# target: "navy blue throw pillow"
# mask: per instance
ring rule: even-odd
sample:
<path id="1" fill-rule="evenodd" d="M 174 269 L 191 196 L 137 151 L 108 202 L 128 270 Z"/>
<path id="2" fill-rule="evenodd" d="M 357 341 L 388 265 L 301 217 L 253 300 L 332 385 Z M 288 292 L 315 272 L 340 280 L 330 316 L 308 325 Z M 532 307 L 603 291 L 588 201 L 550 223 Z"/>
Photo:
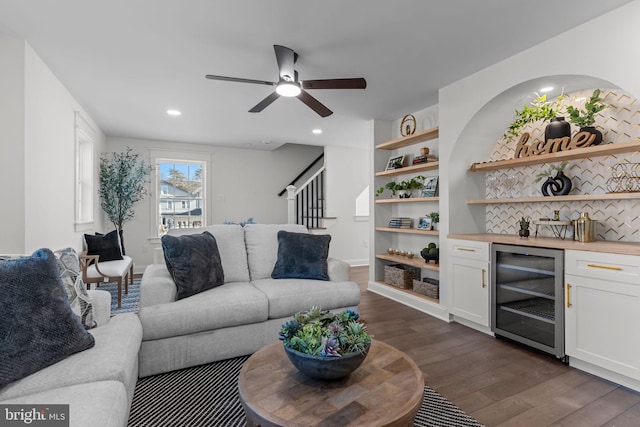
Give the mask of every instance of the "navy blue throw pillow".
<path id="1" fill-rule="evenodd" d="M 304 279 L 329 280 L 327 260 L 331 235 L 316 235 L 305 233 L 295 233 L 282 230 L 278 232 L 278 257 L 272 273 L 271 277 L 275 279 L 292 278 Z"/>
<path id="2" fill-rule="evenodd" d="M 30 256 L 0 261 L 0 339 L 0 387 L 27 376 L 57 362 L 73 354 L 93 347 L 95 343 L 93 336 L 85 330 L 79 317 L 74 314 L 69 304 L 67 294 L 61 280 L 55 255 L 48 249 L 39 249 Z"/>
<path id="3" fill-rule="evenodd" d="M 161 240 L 166 265 L 177 287 L 177 300 L 185 298 L 220 285 L 224 284 L 224 274 L 218 247 L 214 236 L 206 231 L 201 234 L 194 234 L 178 236 L 164 235 Z"/>
<path id="4" fill-rule="evenodd" d="M 85 240 L 87 247 L 87 255 L 99 255 L 98 262 L 103 262 L 117 260 L 122 260 L 123 258 L 120 245 L 119 236 L 117 230 L 114 230 L 106 234 L 95 233 L 97 235 L 84 234 Z"/>

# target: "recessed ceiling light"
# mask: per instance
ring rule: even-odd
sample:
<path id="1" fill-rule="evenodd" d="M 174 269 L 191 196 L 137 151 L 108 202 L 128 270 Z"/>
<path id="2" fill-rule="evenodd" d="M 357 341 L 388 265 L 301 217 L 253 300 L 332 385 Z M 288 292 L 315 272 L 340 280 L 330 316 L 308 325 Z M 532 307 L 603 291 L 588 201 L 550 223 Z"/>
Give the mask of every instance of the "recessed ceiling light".
<path id="1" fill-rule="evenodd" d="M 546 86 L 548 87 L 544 87 L 540 89 L 540 92 L 544 93 L 552 91 L 555 88 L 552 86 Z"/>
<path id="2" fill-rule="evenodd" d="M 320 129 L 314 129 L 313 128 L 312 133 L 317 135 L 322 134 L 323 131 Z"/>
<path id="3" fill-rule="evenodd" d="M 170 109 L 166 111 L 167 114 L 173 116 L 180 116 L 181 114 L 180 110 Z"/>

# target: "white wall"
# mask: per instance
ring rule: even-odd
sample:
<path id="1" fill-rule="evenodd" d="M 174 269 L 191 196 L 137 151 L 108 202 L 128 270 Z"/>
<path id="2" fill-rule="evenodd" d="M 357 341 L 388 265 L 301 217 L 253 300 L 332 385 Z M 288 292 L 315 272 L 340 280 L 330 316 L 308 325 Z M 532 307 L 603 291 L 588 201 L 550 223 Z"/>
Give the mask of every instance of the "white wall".
<path id="1" fill-rule="evenodd" d="M 287 223 L 287 204 L 286 193 L 278 198 L 279 192 L 323 151 L 322 147 L 291 144 L 286 144 L 273 151 L 250 150 L 195 144 L 187 144 L 174 142 L 108 137 L 105 152 L 121 152 L 130 146 L 135 153 L 140 153 L 147 162 L 150 160 L 150 150 L 167 150 L 202 153 L 211 159 L 211 167 L 207 174 L 207 184 L 210 190 L 207 219 L 207 224 L 219 224 L 226 220 L 240 222 L 252 217 L 259 223 Z M 146 266 L 153 262 L 153 250 L 160 245 L 159 239 L 151 235 L 152 196 L 137 204 L 135 211 L 135 218 L 124 225 L 126 254 L 132 256 L 136 265 L 135 272 L 142 272 Z M 105 232 L 115 227 L 105 219 Z"/>
<path id="2" fill-rule="evenodd" d="M 75 111 L 83 111 L 81 106 L 66 89 L 27 43 L 21 40 L 0 36 L 0 62 L 8 66 L 7 81 L 3 66 L 2 91 L 0 102 L 1 121 L 7 120 L 6 126 L 0 126 L 3 141 L 2 164 L 3 173 L 9 171 L 11 175 L 3 181 L 10 193 L 2 198 L 16 204 L 14 209 L 3 209 L 0 215 L 0 221 L 4 226 L 2 235 L 1 252 L 20 253 L 29 253 L 40 247 L 48 247 L 55 250 L 67 246 L 82 250 L 82 232 L 76 232 L 74 227 L 75 187 Z M 96 128 L 96 155 L 104 147 L 104 135 Z M 5 88 L 6 84 L 16 84 L 12 91 Z M 101 228 L 98 216 L 95 226 Z"/>
<path id="3" fill-rule="evenodd" d="M 327 167 L 326 178 L 327 189 L 326 196 L 326 216 L 337 217 L 337 220 L 327 220 L 325 224 L 327 228 L 327 234 L 331 234 L 330 256 L 347 262 L 352 265 L 367 265 L 369 261 L 369 235 L 368 230 L 369 222 L 365 220 L 356 220 L 355 214 L 357 197 L 369 184 L 369 178 L 370 172 L 368 151 L 364 150 L 331 146 L 326 146 L 325 151 L 325 162 Z"/>
<path id="4" fill-rule="evenodd" d="M 0 68 L 1 72 L 0 85 L 0 181 L 2 185 L 2 195 L 3 206 L 0 210 L 0 222 L 2 229 L 0 236 L 0 253 L 24 253 L 25 249 L 24 232 L 25 224 L 24 141 L 24 61 L 25 43 L 21 40 L 0 35 Z"/>

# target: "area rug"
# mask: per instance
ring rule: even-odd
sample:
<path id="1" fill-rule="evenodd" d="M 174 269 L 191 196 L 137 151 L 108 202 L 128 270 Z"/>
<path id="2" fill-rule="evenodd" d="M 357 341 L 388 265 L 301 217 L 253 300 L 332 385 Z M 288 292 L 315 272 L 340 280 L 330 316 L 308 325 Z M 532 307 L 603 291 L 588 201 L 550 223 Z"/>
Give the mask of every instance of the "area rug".
<path id="1" fill-rule="evenodd" d="M 122 302 L 120 310 L 117 306 L 117 302 L 118 286 L 116 282 L 104 283 L 100 283 L 97 288 L 93 284 L 92 289 L 107 290 L 111 295 L 111 315 L 113 316 L 122 313 L 128 313 L 130 312 L 137 313 L 139 308 L 140 286 L 141 279 L 134 279 L 133 284 L 130 284 L 128 288 L 128 294 L 125 294 L 125 289 L 124 284 L 122 290 Z"/>
<path id="2" fill-rule="evenodd" d="M 128 426 L 135 427 L 246 427 L 244 411 L 239 399 L 237 387 L 237 380 L 241 367 L 249 356 L 245 356 L 140 379 L 136 385 Z M 425 387 L 423 403 L 414 421 L 414 427 L 483 427 L 478 421 L 468 415 L 434 390 Z"/>

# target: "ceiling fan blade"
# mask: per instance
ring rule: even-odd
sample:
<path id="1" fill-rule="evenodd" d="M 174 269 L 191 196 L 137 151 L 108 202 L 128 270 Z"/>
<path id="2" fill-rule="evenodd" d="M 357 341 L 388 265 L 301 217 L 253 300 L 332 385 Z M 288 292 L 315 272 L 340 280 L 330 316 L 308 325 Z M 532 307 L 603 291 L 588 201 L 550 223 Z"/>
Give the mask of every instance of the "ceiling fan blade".
<path id="1" fill-rule="evenodd" d="M 346 78 L 342 79 L 334 79 L 314 80 L 310 80 L 300 81 L 302 88 L 307 89 L 365 89 L 367 84 L 365 78 Z"/>
<path id="2" fill-rule="evenodd" d="M 278 65 L 280 78 L 286 81 L 295 81 L 295 75 L 294 64 L 297 58 L 297 54 L 291 49 L 284 46 L 278 45 L 274 45 L 274 49 Z"/>
<path id="3" fill-rule="evenodd" d="M 261 101 L 255 106 L 251 109 L 250 108 L 249 112 L 254 113 L 260 112 L 280 97 L 280 95 L 274 91 L 273 93 L 272 93 Z"/>
<path id="4" fill-rule="evenodd" d="M 307 92 L 303 90 L 297 97 L 299 99 L 313 110 L 322 117 L 326 117 L 334 113 L 330 110 L 319 101 Z"/>
<path id="5" fill-rule="evenodd" d="M 234 82 L 247 83 L 267 85 L 273 86 L 277 84 L 274 82 L 248 79 L 231 77 L 213 75 L 206 75 L 205 77 L 208 79 Z"/>

